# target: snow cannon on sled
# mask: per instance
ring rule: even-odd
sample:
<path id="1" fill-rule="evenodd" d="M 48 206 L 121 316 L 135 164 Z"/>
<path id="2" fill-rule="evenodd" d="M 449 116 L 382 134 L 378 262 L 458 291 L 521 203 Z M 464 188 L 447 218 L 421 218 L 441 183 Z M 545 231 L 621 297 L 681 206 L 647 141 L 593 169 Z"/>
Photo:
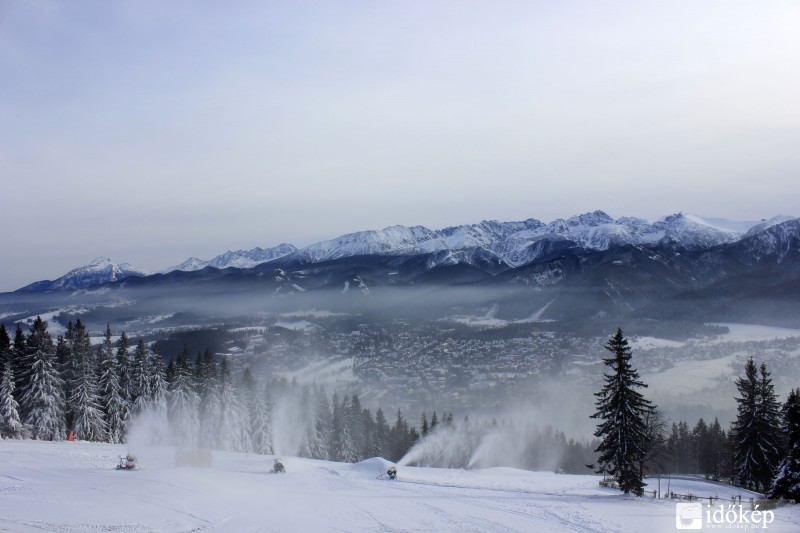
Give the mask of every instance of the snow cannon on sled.
<path id="1" fill-rule="evenodd" d="M 272 472 L 275 473 L 281 474 L 285 473 L 285 468 L 281 460 L 276 458 L 274 462 L 274 464 Z"/>
<path id="2" fill-rule="evenodd" d="M 123 470 L 134 471 L 139 470 L 138 462 L 136 457 L 132 455 L 128 455 L 126 456 L 120 456 L 118 465 L 116 467 L 117 470 Z"/>
<path id="3" fill-rule="evenodd" d="M 397 475 L 397 470 L 395 466 L 391 466 L 387 471 L 388 479 L 392 480 L 396 479 Z"/>

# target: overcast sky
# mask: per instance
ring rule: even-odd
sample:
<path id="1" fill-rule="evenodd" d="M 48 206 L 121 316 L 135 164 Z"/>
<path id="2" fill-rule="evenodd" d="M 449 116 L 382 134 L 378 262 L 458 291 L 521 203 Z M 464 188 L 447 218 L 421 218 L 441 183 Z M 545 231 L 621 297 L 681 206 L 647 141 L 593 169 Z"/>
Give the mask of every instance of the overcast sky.
<path id="1" fill-rule="evenodd" d="M 301 246 L 349 232 L 401 224 L 436 228 L 485 220 L 555 219 L 602 208 L 614 217 L 637 216 L 653 220 L 678 211 L 734 219 L 758 219 L 780 214 L 797 215 L 800 198 L 800 2 L 790 1 L 458 1 L 87 1 L 1 0 L 0 7 L 0 221 L 4 240 L 0 257 L 0 291 L 59 276 L 100 256 L 158 271 L 192 256 L 208 259 L 227 250 L 290 243 Z"/>

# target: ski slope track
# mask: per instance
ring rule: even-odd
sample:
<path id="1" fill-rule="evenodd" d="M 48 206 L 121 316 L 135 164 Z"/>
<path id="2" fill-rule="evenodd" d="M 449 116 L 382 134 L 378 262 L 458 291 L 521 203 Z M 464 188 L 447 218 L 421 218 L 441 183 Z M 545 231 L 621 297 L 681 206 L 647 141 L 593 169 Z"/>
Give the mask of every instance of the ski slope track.
<path id="1" fill-rule="evenodd" d="M 214 452 L 212 468 L 174 467 L 174 449 L 165 447 L 128 450 L 127 446 L 80 442 L 0 441 L 0 531 L 62 531 L 173 532 L 370 531 L 607 532 L 676 531 L 675 501 L 649 497 L 637 498 L 598 486 L 598 476 L 561 475 L 504 468 L 470 470 L 400 467 L 397 481 L 384 479 L 389 462 L 377 457 L 354 465 L 285 457 L 286 475 L 270 474 L 273 456 Z M 727 498 L 739 493 L 746 501 L 750 494 L 737 488 L 702 480 L 671 479 L 672 492 Z M 775 510 L 775 519 L 767 530 L 781 532 L 800 531 L 800 506 L 782 506 Z M 115 471 L 119 456 L 130 452 L 139 455 L 142 471 Z M 662 479 L 662 491 L 666 491 L 666 479 Z"/>

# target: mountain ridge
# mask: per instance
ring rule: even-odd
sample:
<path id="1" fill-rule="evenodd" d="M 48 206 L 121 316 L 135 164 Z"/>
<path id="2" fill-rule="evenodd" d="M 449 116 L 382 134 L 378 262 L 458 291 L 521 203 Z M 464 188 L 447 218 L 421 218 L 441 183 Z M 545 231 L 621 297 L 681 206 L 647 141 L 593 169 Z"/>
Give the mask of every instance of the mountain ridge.
<path id="1" fill-rule="evenodd" d="M 598 210 L 547 223 L 531 218 L 522 221 L 500 222 L 491 220 L 434 230 L 421 226 L 390 226 L 380 230 L 368 230 L 346 234 L 301 248 L 285 243 L 272 247 L 224 252 L 208 261 L 192 257 L 180 264 L 157 273 L 162 275 L 174 272 L 199 272 L 207 268 L 248 270 L 273 262 L 296 264 L 317 264 L 352 257 L 380 255 L 414 255 L 427 256 L 427 270 L 447 265 L 470 264 L 492 275 L 508 270 L 551 259 L 568 250 L 600 252 L 628 245 L 669 248 L 675 252 L 699 251 L 732 244 L 764 234 L 772 228 L 798 219 L 781 215 L 759 221 L 735 221 L 677 213 L 654 222 L 634 217 L 613 218 L 603 211 Z M 107 258 L 99 258 L 88 265 L 76 268 L 54 281 L 44 280 L 29 284 L 16 292 L 32 292 L 80 289 L 137 277 L 146 277 L 151 273 L 127 264 L 115 265 Z M 761 237 L 767 240 L 762 247 L 778 237 Z"/>

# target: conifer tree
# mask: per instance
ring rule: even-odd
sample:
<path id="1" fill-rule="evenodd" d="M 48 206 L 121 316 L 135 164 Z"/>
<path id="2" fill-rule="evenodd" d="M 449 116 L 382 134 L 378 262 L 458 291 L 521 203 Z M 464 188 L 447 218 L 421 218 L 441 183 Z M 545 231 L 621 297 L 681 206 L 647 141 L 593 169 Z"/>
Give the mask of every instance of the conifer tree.
<path id="1" fill-rule="evenodd" d="M 169 383 L 168 406 L 168 413 L 173 442 L 178 445 L 187 446 L 194 446 L 197 439 L 199 423 L 198 418 L 198 410 L 199 398 L 194 389 L 193 377 L 189 361 L 188 348 L 185 347 L 174 364 L 174 379 Z"/>
<path id="2" fill-rule="evenodd" d="M 42 440 L 62 440 L 66 437 L 65 414 L 65 406 L 63 394 L 63 382 L 58 371 L 54 345 L 51 337 L 47 331 L 47 326 L 41 318 L 37 317 L 30 328 L 30 332 L 25 341 L 25 359 L 29 365 L 28 378 L 25 382 L 29 384 L 22 394 L 20 404 L 24 423 L 30 430 L 32 438 Z"/>
<path id="3" fill-rule="evenodd" d="M 135 348 L 133 356 L 132 368 L 130 374 L 130 393 L 131 405 L 130 409 L 132 417 L 144 411 L 147 407 L 150 401 L 151 393 L 151 372 L 149 356 L 143 340 L 140 339 Z"/>
<path id="4" fill-rule="evenodd" d="M 308 436 L 309 453 L 312 458 L 324 460 L 330 460 L 332 451 L 332 415 L 327 395 L 322 388 L 318 388 L 315 393 L 314 425 L 313 432 Z"/>
<path id="5" fill-rule="evenodd" d="M 26 347 L 27 341 L 19 322 L 16 327 L 10 353 L 12 369 L 15 380 L 15 396 L 17 401 L 21 403 L 21 397 L 26 387 L 28 366 L 25 361 L 26 357 Z M 24 411 L 24 406 L 20 405 L 21 410 L 20 415 L 24 418 L 26 414 Z"/>
<path id="6" fill-rule="evenodd" d="M 150 389 L 149 406 L 157 415 L 166 417 L 167 413 L 168 391 L 169 384 L 166 379 L 163 363 L 160 355 L 157 350 L 153 350 L 149 357 L 150 379 L 149 385 Z"/>
<path id="7" fill-rule="evenodd" d="M 273 454 L 271 423 L 272 400 L 269 390 L 266 386 L 262 393 L 255 394 L 253 409 L 251 413 L 251 437 L 253 452 L 261 454 Z"/>
<path id="8" fill-rule="evenodd" d="M 357 458 L 357 452 L 351 431 L 351 414 L 346 395 L 342 400 L 341 405 L 337 400 L 337 394 L 334 395 L 333 416 L 333 428 L 334 446 L 332 455 L 334 460 L 349 463 L 356 462 Z"/>
<path id="9" fill-rule="evenodd" d="M 604 376 L 606 385 L 595 395 L 597 411 L 590 418 L 601 420 L 594 435 L 602 440 L 595 451 L 600 454 L 598 460 L 599 464 L 598 473 L 603 472 L 614 477 L 620 489 L 626 493 L 632 492 L 640 497 L 644 486 L 640 466 L 646 454 L 647 430 L 644 417 L 654 409 L 652 405 L 637 389 L 647 387 L 639 378 L 638 372 L 631 366 L 630 361 L 632 354 L 627 340 L 619 328 L 617 332 L 604 346 L 613 356 L 602 360 L 612 371 Z"/>
<path id="10" fill-rule="evenodd" d="M 199 353 L 194 370 L 194 379 L 199 399 L 199 428 L 201 441 L 210 447 L 216 447 L 224 449 L 224 437 L 219 427 L 223 417 L 221 399 L 221 390 L 220 377 L 216 363 L 210 355 L 209 351 L 204 359 Z"/>
<path id="11" fill-rule="evenodd" d="M 359 397 L 355 393 L 351 397 L 348 416 L 349 420 L 349 430 L 352 437 L 356 457 L 353 462 L 358 462 L 366 457 L 366 442 L 368 427 L 365 422 Z"/>
<path id="12" fill-rule="evenodd" d="M 766 370 L 766 366 L 762 363 L 759 373 L 752 358 L 745 364 L 745 376 L 737 379 L 736 384 L 740 397 L 736 398 L 738 414 L 732 428 L 735 438 L 735 453 L 734 460 L 737 482 L 745 487 L 756 490 L 766 489 L 772 480 L 780 458 L 780 432 L 779 406 L 769 374 Z"/>
<path id="13" fill-rule="evenodd" d="M 0 379 L 5 371 L 6 363 L 11 364 L 12 359 L 11 344 L 11 340 L 6 329 L 5 324 L 0 323 Z"/>
<path id="14" fill-rule="evenodd" d="M 376 412 L 375 421 L 375 428 L 371 435 L 371 439 L 370 443 L 371 449 L 370 455 L 374 457 L 386 457 L 388 454 L 388 445 L 387 440 L 390 429 L 388 423 L 388 422 L 382 409 L 378 408 Z"/>
<path id="15" fill-rule="evenodd" d="M 116 358 L 116 362 L 119 373 L 120 396 L 123 401 L 125 412 L 125 421 L 130 417 L 130 410 L 133 399 L 133 387 L 131 373 L 133 365 L 132 358 L 130 352 L 130 340 L 124 330 L 117 343 Z"/>
<path id="16" fill-rule="evenodd" d="M 75 376 L 71 385 L 70 394 L 68 401 L 69 410 L 72 416 L 72 428 L 76 438 L 85 440 L 98 441 L 104 441 L 107 437 L 107 427 L 99 393 L 99 389 L 97 357 L 92 347 L 88 331 L 78 321 L 75 328 L 75 342 L 73 348 L 73 356 L 75 360 Z"/>
<path id="17" fill-rule="evenodd" d="M 107 428 L 107 441 L 113 443 L 122 443 L 125 432 L 125 422 L 129 416 L 126 402 L 122 395 L 120 379 L 122 365 L 118 358 L 118 353 L 114 352 L 110 326 L 107 325 L 104 341 L 99 349 L 99 398 Z"/>
<path id="18" fill-rule="evenodd" d="M 76 326 L 70 321 L 67 326 L 65 336 L 59 336 L 59 340 L 56 349 L 59 366 L 64 384 L 64 395 L 66 402 L 66 422 L 68 430 L 73 429 L 73 415 L 70 403 L 72 396 L 72 387 L 77 375 L 77 365 L 75 356 L 76 342 Z M 83 332 L 82 323 L 78 319 L 78 324 Z"/>
<path id="19" fill-rule="evenodd" d="M 240 452 L 249 451 L 251 447 L 249 436 L 249 422 L 246 418 L 244 406 L 241 402 L 237 388 L 231 377 L 227 359 L 223 357 L 220 374 L 220 406 L 221 418 L 218 428 L 218 432 L 222 439 L 222 449 Z"/>
<path id="20" fill-rule="evenodd" d="M 800 388 L 790 391 L 783 409 L 783 429 L 787 444 L 787 452 L 780 464 L 768 494 L 768 498 L 782 498 L 800 504 Z"/>
<path id="21" fill-rule="evenodd" d="M 4 359 L 2 373 L 0 373 L 0 438 L 17 439 L 21 439 L 27 437 L 27 431 L 21 421 L 19 413 L 19 405 L 13 395 L 15 384 L 10 357 Z"/>

